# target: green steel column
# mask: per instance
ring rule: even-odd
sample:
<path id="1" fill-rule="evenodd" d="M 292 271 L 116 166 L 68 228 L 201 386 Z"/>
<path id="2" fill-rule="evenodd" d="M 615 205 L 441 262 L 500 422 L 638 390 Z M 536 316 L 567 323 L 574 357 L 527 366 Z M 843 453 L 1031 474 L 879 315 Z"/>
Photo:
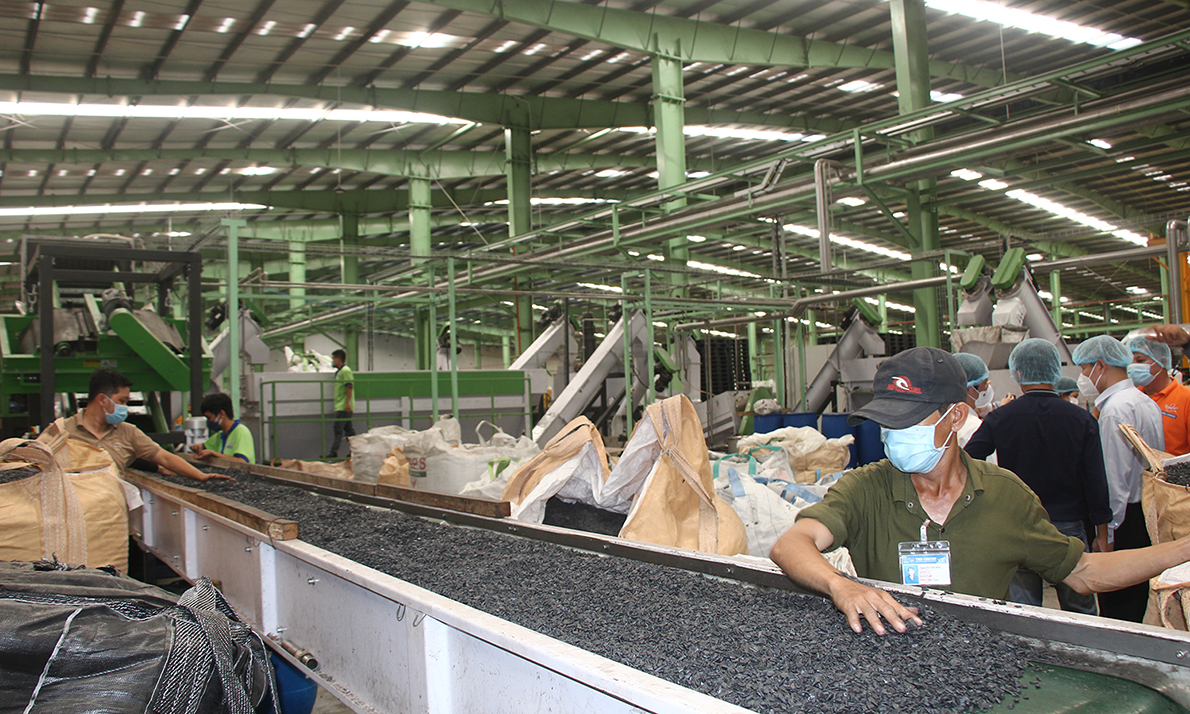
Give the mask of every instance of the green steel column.
<path id="1" fill-rule="evenodd" d="M 512 362 L 511 355 L 511 337 L 507 335 L 501 336 L 502 360 L 505 369 L 509 368 Z"/>
<path id="2" fill-rule="evenodd" d="M 1062 333 L 1061 302 L 1061 290 L 1060 271 L 1054 270 L 1050 272 L 1050 291 L 1052 294 L 1052 305 L 1051 310 L 1052 318 L 1060 334 Z"/>
<path id="3" fill-rule="evenodd" d="M 228 271 L 227 286 L 229 345 L 230 357 L 227 371 L 230 375 L 229 394 L 233 407 L 240 412 L 240 340 L 239 303 L 239 253 L 238 248 L 239 228 L 247 226 L 247 221 L 235 219 L 222 219 L 221 224 L 228 229 Z"/>
<path id="4" fill-rule="evenodd" d="M 509 236 L 515 236 L 531 231 L 531 170 L 532 154 L 530 130 L 526 127 L 506 127 L 505 132 L 506 162 L 506 174 L 509 205 Z"/>
<path id="5" fill-rule="evenodd" d="M 289 274 L 290 281 L 296 283 L 306 283 L 306 246 L 304 241 L 289 241 L 289 261 L 290 265 Z M 288 290 L 291 297 L 289 304 L 290 310 L 294 311 L 301 310 L 305 305 L 306 288 L 302 287 L 292 287 Z"/>
<path id="6" fill-rule="evenodd" d="M 427 354 L 432 356 L 432 351 L 429 345 L 432 341 L 428 324 L 428 311 L 420 307 L 416 307 L 414 317 L 415 363 L 415 368 L 420 371 L 430 370 Z"/>
<path id="7" fill-rule="evenodd" d="M 758 324 L 753 322 L 747 324 L 748 352 L 749 364 L 752 381 L 757 381 L 760 379 L 759 348 Z"/>
<path id="8" fill-rule="evenodd" d="M 877 296 L 879 313 L 881 320 L 878 332 L 888 332 L 888 316 L 887 295 L 882 294 Z"/>
<path id="9" fill-rule="evenodd" d="M 931 104 L 927 27 L 924 0 L 890 0 L 899 109 L 902 114 L 925 108 Z M 927 209 L 921 206 L 922 199 L 934 197 L 935 181 L 931 179 L 917 182 L 910 186 L 907 197 L 907 222 L 909 231 L 918 239 L 920 252 L 936 250 L 940 247 L 937 212 L 932 201 Z M 941 341 L 936 288 L 914 290 L 916 345 L 938 347 Z M 918 261 L 910 267 L 914 279 L 932 277 L 936 274 L 933 261 Z M 912 133 L 909 138 L 918 142 L 925 141 L 932 137 L 932 130 L 924 129 Z"/>
<path id="10" fill-rule="evenodd" d="M 358 256 L 355 252 L 359 244 L 359 219 L 357 214 L 342 214 L 342 241 L 344 252 L 342 259 L 341 282 L 345 284 L 359 284 L 359 261 Z M 359 329 L 357 324 L 349 324 L 344 326 L 344 349 L 347 354 L 347 365 L 354 370 L 359 370 Z"/>
<path id="11" fill-rule="evenodd" d="M 429 316 L 428 320 L 429 336 L 427 343 L 430 347 L 429 361 L 432 405 L 431 410 L 433 424 L 439 420 L 439 389 L 436 354 L 437 350 L 437 339 L 436 306 L 433 292 L 429 296 Z M 433 263 L 428 265 L 429 286 L 435 288 Z"/>
<path id="12" fill-rule="evenodd" d="M 431 250 L 431 182 L 429 178 L 409 177 L 410 252 L 413 257 L 411 262 L 415 265 L 424 263 Z"/>
<path id="13" fill-rule="evenodd" d="M 818 345 L 817 311 L 811 310 L 807 310 L 805 314 L 805 319 L 807 322 L 807 345 Z"/>
<path id="14" fill-rule="evenodd" d="M 656 400 L 655 387 L 655 366 L 654 349 L 655 335 L 652 317 L 651 271 L 646 269 L 644 274 L 645 284 L 644 302 L 646 337 L 645 355 L 646 363 L 646 405 L 650 405 Z"/>
<path id="15" fill-rule="evenodd" d="M 448 285 L 448 313 L 450 337 L 449 353 L 450 361 L 451 394 L 452 414 L 455 419 L 459 418 L 458 392 L 459 386 L 457 351 L 458 346 L 456 324 L 455 262 L 453 256 L 447 259 Z"/>
<path id="16" fill-rule="evenodd" d="M 527 294 L 516 295 L 514 300 L 518 333 L 517 338 L 518 342 L 517 349 L 518 355 L 524 352 L 532 343 L 534 338 L 533 331 L 533 313 L 532 308 L 533 300 L 531 295 Z M 528 281 L 526 280 L 525 289 L 529 288 Z M 518 280 L 517 285 L 521 285 Z"/>
<path id="17" fill-rule="evenodd" d="M 621 291 L 625 298 L 622 303 L 622 319 L 624 327 L 623 334 L 623 357 L 622 368 L 625 387 L 625 427 L 627 435 L 631 435 L 633 430 L 634 384 L 631 360 L 631 333 L 629 329 L 630 305 L 627 298 L 629 294 L 627 275 L 621 273 Z"/>
<path id="18" fill-rule="evenodd" d="M 683 184 L 686 180 L 686 157 L 684 135 L 685 107 L 683 69 L 678 46 L 659 48 L 652 58 L 653 104 L 656 133 L 655 140 L 658 174 L 658 187 L 662 189 Z M 665 246 L 665 258 L 672 264 L 685 267 L 689 256 L 689 246 L 686 235 L 670 237 Z M 683 273 L 669 273 L 668 277 L 671 284 L 680 287 L 674 292 L 684 297 L 688 276 Z M 687 201 L 683 198 L 667 202 L 662 209 L 668 212 L 684 207 Z"/>

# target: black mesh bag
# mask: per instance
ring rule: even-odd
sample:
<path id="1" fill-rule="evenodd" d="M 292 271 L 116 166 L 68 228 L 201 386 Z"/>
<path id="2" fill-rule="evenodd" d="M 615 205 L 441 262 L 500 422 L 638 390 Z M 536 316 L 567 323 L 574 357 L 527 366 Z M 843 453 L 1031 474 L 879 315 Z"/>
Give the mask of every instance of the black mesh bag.
<path id="1" fill-rule="evenodd" d="M 0 563 L 0 714 L 69 714 L 73 712 L 102 712 L 106 714 L 253 714 L 276 706 L 273 673 L 266 648 L 260 638 L 241 622 L 211 582 L 204 577 L 180 597 L 109 571 L 82 568 L 72 569 L 53 563 L 7 563 Z"/>

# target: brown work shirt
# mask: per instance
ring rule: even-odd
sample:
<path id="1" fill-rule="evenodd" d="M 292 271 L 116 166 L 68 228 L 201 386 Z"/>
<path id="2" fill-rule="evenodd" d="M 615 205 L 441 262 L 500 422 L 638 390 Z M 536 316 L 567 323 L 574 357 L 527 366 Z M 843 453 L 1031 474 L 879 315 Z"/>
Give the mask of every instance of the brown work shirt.
<path id="1" fill-rule="evenodd" d="M 57 421 L 49 426 L 39 437 L 39 441 L 51 443 L 55 440 L 60 426 L 68 439 L 75 439 L 106 451 L 110 456 L 122 473 L 137 458 L 153 461 L 161 450 L 160 446 L 135 426 L 124 422 L 115 426 L 107 425 L 106 431 L 98 438 L 83 425 L 81 412 L 69 418 Z"/>

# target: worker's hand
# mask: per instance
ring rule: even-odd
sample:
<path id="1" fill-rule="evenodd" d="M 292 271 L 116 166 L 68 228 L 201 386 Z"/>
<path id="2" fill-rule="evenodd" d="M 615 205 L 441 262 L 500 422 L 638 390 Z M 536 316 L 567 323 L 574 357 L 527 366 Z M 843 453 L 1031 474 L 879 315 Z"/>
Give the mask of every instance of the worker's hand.
<path id="1" fill-rule="evenodd" d="M 194 444 L 189 447 L 193 452 L 197 454 L 201 454 L 201 452 L 205 450 L 205 445 L 201 444 Z"/>
<path id="2" fill-rule="evenodd" d="M 207 449 L 201 445 L 196 445 L 195 452 L 198 457 L 204 459 L 214 455 L 214 452 Z"/>
<path id="3" fill-rule="evenodd" d="M 1092 552 L 1109 553 L 1114 550 L 1114 544 L 1109 541 L 1106 535 L 1096 537 L 1092 542 Z"/>
<path id="4" fill-rule="evenodd" d="M 999 402 L 999 407 L 1009 403 L 1015 399 L 1015 395 L 1010 394 L 1006 396 Z"/>
<path id="5" fill-rule="evenodd" d="M 201 482 L 206 482 L 210 480 L 225 480 L 234 481 L 234 478 L 226 475 L 213 473 L 206 473 L 200 472 L 200 477 L 196 478 Z"/>
<path id="6" fill-rule="evenodd" d="M 882 617 L 896 632 L 903 633 L 907 631 L 906 621 L 910 621 L 919 626 L 923 625 L 916 608 L 908 608 L 899 603 L 886 591 L 870 587 L 841 575 L 832 585 L 830 595 L 836 608 L 845 615 L 852 630 L 857 634 L 862 633 L 864 619 L 875 633 L 882 636 L 887 633 Z"/>
<path id="7" fill-rule="evenodd" d="M 1165 324 L 1149 328 L 1148 332 L 1144 335 L 1147 339 L 1165 344 L 1178 346 L 1190 343 L 1190 334 L 1179 325 L 1171 324 Z"/>

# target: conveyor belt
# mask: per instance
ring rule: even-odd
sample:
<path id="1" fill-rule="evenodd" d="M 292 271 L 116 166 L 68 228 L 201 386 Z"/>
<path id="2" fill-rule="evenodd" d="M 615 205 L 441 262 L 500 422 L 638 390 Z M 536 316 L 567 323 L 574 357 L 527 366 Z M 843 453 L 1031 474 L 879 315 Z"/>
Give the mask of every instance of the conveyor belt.
<path id="1" fill-rule="evenodd" d="M 1096 650 L 1078 649 L 1075 653 L 1087 666 L 1124 673 L 1176 696 L 1185 689 L 1178 682 L 1185 677 L 1181 666 L 1170 667 L 1157 662 L 1121 657 L 1118 649 L 1125 648 L 1144 654 L 1160 654 L 1165 647 L 1187 648 L 1187 639 L 1183 633 L 1169 633 L 1151 628 L 1117 627 L 1112 622 L 1008 605 L 934 592 L 925 593 L 897 586 L 904 594 L 920 598 L 936 609 L 950 611 L 969 621 L 986 621 L 998 630 L 1038 636 L 1049 630 L 1062 636 L 1057 641 L 1095 644 Z M 613 554 L 785 589 L 793 588 L 775 568 L 745 565 L 730 559 L 700 555 L 545 527 L 537 527 L 413 504 L 403 504 L 308 483 L 303 486 L 339 497 L 348 497 L 447 520 L 559 543 L 592 551 Z M 1113 680 L 1107 680 L 1106 687 L 1114 701 L 1135 699 L 1140 702 L 1156 694 L 1140 687 L 1128 688 Z M 275 471 L 265 476 L 269 479 L 285 481 Z M 1104 652 L 1104 644 L 1121 646 Z M 1020 701 L 1018 708 L 1027 706 L 1032 699 Z M 1060 678 L 1046 688 L 1062 686 Z M 996 627 L 995 623 L 1008 623 L 1015 627 Z M 306 474 L 295 474 L 295 479 L 306 479 Z M 1166 654 L 1176 662 L 1175 651 Z M 1079 691 L 1087 691 L 1085 681 Z M 1157 696 L 1155 701 L 1169 701 Z M 1071 700 L 1068 692 L 1062 699 Z M 1104 696 L 1101 690 L 1094 696 Z"/>

